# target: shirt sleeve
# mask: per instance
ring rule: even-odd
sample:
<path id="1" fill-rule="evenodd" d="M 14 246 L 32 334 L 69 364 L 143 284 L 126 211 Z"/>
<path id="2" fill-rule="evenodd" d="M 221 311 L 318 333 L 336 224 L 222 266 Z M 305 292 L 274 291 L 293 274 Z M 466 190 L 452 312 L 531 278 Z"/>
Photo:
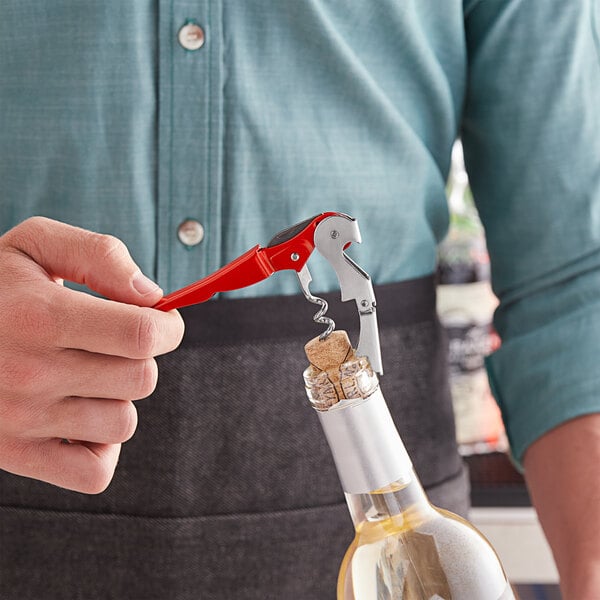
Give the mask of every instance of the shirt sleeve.
<path id="1" fill-rule="evenodd" d="M 526 448 L 544 433 L 567 420 L 600 410 L 600 116 L 599 3 L 594 0 L 532 2 L 528 0 L 482 0 L 469 3 L 465 17 L 469 72 L 461 136 L 472 189 L 486 232 L 492 267 L 493 285 L 500 302 L 494 321 L 503 345 L 487 361 L 492 388 L 503 414 L 514 459 L 519 467 Z"/>

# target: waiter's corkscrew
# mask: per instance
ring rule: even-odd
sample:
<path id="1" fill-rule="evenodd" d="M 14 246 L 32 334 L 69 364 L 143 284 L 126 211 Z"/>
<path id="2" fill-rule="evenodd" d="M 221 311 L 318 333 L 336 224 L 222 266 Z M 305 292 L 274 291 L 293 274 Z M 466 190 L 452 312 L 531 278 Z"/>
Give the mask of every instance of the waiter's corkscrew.
<path id="1" fill-rule="evenodd" d="M 165 311 L 206 301 L 216 293 L 230 291 L 250 286 L 267 278 L 275 272 L 288 269 L 296 271 L 302 291 L 309 301 L 321 306 L 313 320 L 328 325 L 321 338 L 326 339 L 335 328 L 334 320 L 324 314 L 328 311 L 327 301 L 311 294 L 309 286 L 312 279 L 306 263 L 315 247 L 332 266 L 339 281 L 342 301 L 355 300 L 360 318 L 360 335 L 356 349 L 357 355 L 368 357 L 375 372 L 382 373 L 381 355 L 377 322 L 375 297 L 370 276 L 344 252 L 350 244 L 362 242 L 356 218 L 337 212 L 324 212 L 281 231 L 264 247 L 258 245 L 207 277 L 166 296 L 154 306 Z"/>

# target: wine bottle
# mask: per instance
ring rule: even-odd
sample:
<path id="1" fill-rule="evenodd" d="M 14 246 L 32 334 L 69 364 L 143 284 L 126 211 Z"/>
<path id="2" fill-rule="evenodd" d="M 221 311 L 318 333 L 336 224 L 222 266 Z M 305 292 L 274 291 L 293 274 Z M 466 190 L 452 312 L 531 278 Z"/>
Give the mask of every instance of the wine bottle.
<path id="1" fill-rule="evenodd" d="M 438 248 L 437 284 L 437 311 L 449 341 L 448 368 L 459 452 L 464 455 L 503 452 L 509 449 L 500 410 L 492 394 L 485 365 L 485 357 L 499 347 L 500 339 L 493 327 L 493 317 L 498 301 L 493 292 L 491 284 L 490 262 L 486 243 L 485 232 L 473 200 L 460 142 L 456 142 L 453 148 L 450 174 L 448 180 L 448 202 L 450 214 L 450 225 L 447 235 Z"/>
<path id="2" fill-rule="evenodd" d="M 355 536 L 343 559 L 338 577 L 337 600 L 514 600 L 514 595 L 497 555 L 483 535 L 464 519 L 431 505 L 421 485 L 387 407 L 378 380 L 366 357 L 356 357 L 345 331 L 335 331 L 324 340 L 315 338 L 304 347 L 310 364 L 304 373 L 307 395 L 318 416 L 331 449 L 355 529 Z"/>

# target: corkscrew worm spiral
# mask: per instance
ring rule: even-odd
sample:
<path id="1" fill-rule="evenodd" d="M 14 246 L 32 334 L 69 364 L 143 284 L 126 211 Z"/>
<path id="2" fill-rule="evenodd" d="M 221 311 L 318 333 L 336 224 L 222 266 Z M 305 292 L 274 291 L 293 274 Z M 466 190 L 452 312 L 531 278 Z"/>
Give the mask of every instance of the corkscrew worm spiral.
<path id="1" fill-rule="evenodd" d="M 322 298 L 314 296 L 309 290 L 309 285 L 312 280 L 310 273 L 306 265 L 303 266 L 303 267 L 297 274 L 303 294 L 308 301 L 321 307 L 313 317 L 313 321 L 316 323 L 327 324 L 327 329 L 318 337 L 322 341 L 327 339 L 335 329 L 335 322 L 330 317 L 324 316 L 328 309 L 328 304 L 326 300 Z"/>
<path id="2" fill-rule="evenodd" d="M 316 323 L 327 324 L 327 329 L 318 337 L 322 341 L 327 339 L 335 329 L 335 324 L 334 320 L 324 315 L 328 309 L 328 302 L 322 298 L 314 296 L 311 294 L 307 296 L 307 300 L 321 307 L 313 317 L 313 321 Z"/>

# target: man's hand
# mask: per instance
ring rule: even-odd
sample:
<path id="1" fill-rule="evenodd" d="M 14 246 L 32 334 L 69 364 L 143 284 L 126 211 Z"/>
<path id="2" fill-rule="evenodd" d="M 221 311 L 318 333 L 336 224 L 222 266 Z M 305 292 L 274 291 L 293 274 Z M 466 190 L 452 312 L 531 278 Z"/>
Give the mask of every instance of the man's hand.
<path id="1" fill-rule="evenodd" d="M 99 493 L 107 487 L 113 475 L 122 443 L 131 437 L 137 425 L 137 414 L 133 401 L 151 395 L 157 383 L 157 366 L 153 357 L 176 349 L 183 335 L 183 322 L 178 312 L 164 313 L 150 308 L 162 297 L 162 290 L 142 274 L 131 258 L 124 244 L 115 238 L 90 232 L 40 217 L 33 217 L 0 237 L 0 468 L 67 488 L 87 493 Z M 63 287 L 62 279 L 84 284 L 109 299 L 102 299 Z"/>

